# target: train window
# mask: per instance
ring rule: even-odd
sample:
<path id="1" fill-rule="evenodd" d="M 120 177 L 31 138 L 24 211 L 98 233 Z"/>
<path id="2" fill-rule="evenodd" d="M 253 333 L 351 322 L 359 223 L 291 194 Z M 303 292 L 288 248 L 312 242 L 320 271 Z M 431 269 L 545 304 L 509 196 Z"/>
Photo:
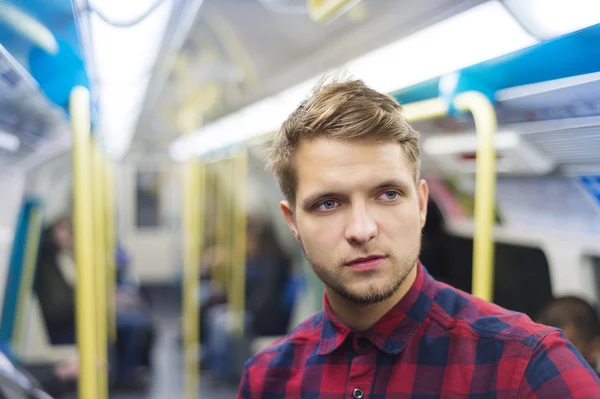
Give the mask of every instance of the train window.
<path id="1" fill-rule="evenodd" d="M 160 180 L 160 173 L 156 171 L 138 171 L 136 174 L 136 226 L 139 228 L 148 228 L 159 227 L 161 223 L 160 198 L 161 189 Z"/>
<path id="2" fill-rule="evenodd" d="M 500 306 L 516 311 L 522 312 L 532 317 L 552 298 L 551 282 L 548 262 L 544 253 L 540 248 L 502 243 L 495 243 L 495 267 L 494 302 Z M 434 202 L 430 202 L 429 209 L 430 215 L 435 215 L 424 229 L 423 248 L 421 259 L 423 263 L 434 277 L 466 292 L 471 292 L 473 244 L 473 238 L 458 237 L 441 230 L 436 224 L 443 223 L 443 217 Z M 428 267 L 428 262 L 432 262 L 432 267 Z"/>

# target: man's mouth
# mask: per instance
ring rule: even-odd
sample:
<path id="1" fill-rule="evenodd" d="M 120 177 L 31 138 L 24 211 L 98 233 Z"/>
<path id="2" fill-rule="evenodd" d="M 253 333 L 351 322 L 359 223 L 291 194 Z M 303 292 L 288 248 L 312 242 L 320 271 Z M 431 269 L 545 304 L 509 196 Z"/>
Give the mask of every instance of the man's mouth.
<path id="1" fill-rule="evenodd" d="M 345 264 L 346 267 L 350 267 L 356 271 L 363 271 L 374 270 L 378 268 L 382 262 L 386 257 L 382 255 L 373 255 L 365 257 L 357 258 Z"/>

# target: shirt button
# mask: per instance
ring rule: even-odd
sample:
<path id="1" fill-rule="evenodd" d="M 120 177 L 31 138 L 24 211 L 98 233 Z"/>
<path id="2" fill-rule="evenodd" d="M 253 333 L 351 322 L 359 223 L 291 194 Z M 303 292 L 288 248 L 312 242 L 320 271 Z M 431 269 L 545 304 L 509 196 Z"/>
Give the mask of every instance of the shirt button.
<path id="1" fill-rule="evenodd" d="M 364 396 L 364 394 L 362 390 L 358 388 L 357 388 L 353 390 L 353 397 L 356 399 L 362 399 Z"/>
<path id="2" fill-rule="evenodd" d="M 361 348 L 362 348 L 366 347 L 368 343 L 366 338 L 359 338 L 357 341 L 357 345 Z"/>

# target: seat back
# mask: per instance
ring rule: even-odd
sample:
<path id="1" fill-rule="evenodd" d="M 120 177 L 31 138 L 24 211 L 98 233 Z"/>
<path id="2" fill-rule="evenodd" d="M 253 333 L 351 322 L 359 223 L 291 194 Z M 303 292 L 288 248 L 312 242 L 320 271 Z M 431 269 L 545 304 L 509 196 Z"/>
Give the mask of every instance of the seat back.
<path id="1" fill-rule="evenodd" d="M 53 345 L 43 318 L 41 308 L 37 296 L 32 295 L 30 302 L 30 307 L 27 313 L 26 322 L 21 348 L 19 348 L 19 360 L 30 363 L 52 363 L 61 361 L 76 355 L 77 351 L 75 344 L 61 345 Z"/>
<path id="2" fill-rule="evenodd" d="M 9 264 L 3 303 L 2 316 L 0 323 L 0 343 L 11 348 L 15 353 L 19 347 L 25 324 L 25 316 L 29 305 L 29 301 L 33 287 L 39 243 L 42 232 L 42 211 L 41 204 L 36 198 L 25 198 L 21 207 L 15 231 L 15 237 L 13 241 L 11 256 Z"/>

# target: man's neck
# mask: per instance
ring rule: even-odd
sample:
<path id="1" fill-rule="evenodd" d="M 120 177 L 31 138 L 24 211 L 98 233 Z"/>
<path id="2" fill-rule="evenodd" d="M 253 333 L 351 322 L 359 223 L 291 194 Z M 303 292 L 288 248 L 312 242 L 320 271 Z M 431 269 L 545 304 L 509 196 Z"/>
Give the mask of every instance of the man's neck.
<path id="1" fill-rule="evenodd" d="M 419 266 L 415 266 L 409 273 L 397 291 L 391 297 L 384 301 L 368 305 L 360 305 L 343 297 L 326 287 L 325 290 L 329 303 L 333 312 L 340 321 L 347 326 L 355 330 L 364 331 L 369 329 L 386 314 L 404 297 L 415 282 Z"/>

